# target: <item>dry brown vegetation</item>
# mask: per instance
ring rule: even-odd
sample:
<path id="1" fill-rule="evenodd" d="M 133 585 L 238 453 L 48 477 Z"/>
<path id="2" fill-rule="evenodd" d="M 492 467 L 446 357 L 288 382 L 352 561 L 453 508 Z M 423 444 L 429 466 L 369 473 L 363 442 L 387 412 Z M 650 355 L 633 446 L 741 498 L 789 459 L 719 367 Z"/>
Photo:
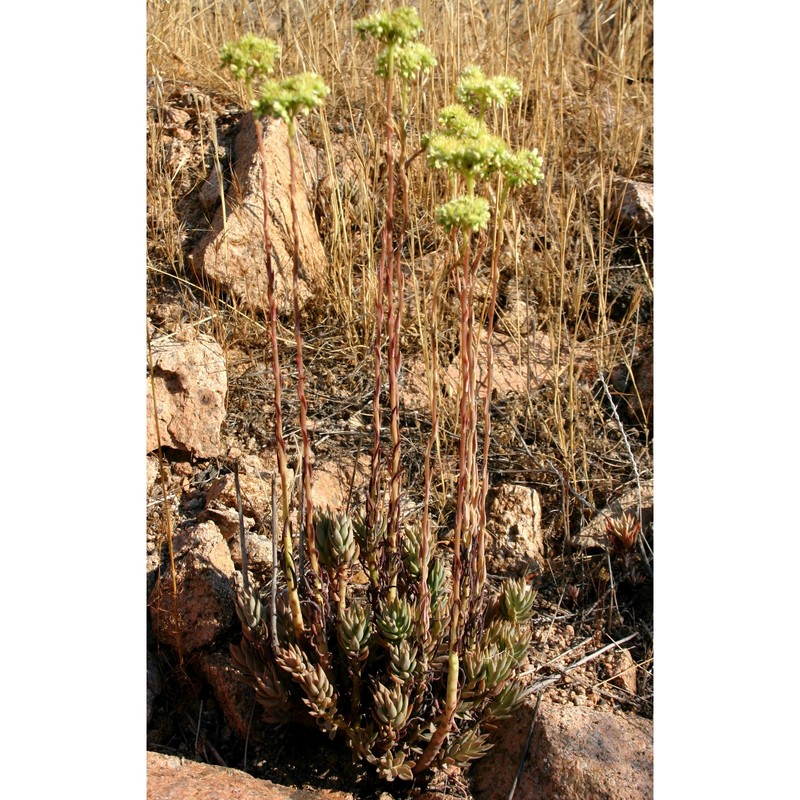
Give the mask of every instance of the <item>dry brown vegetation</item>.
<path id="1" fill-rule="evenodd" d="M 550 556 L 543 577 L 558 604 L 569 586 L 582 588 L 579 602 L 595 603 L 600 626 L 622 635 L 634 629 L 643 631 L 637 656 L 650 672 L 652 620 L 633 607 L 618 617 L 589 557 L 572 550 L 572 537 L 601 510 L 652 477 L 652 421 L 634 413 L 618 394 L 623 385 L 628 396 L 651 391 L 635 384 L 634 362 L 653 345 L 652 239 L 626 232 L 608 212 L 612 184 L 617 176 L 652 182 L 653 12 L 650 0 L 532 0 L 528 1 L 420 0 L 416 5 L 425 24 L 423 40 L 437 55 L 438 66 L 412 97 L 413 140 L 434 127 L 437 110 L 453 101 L 458 72 L 468 64 L 479 64 L 489 76 L 503 71 L 520 79 L 523 96 L 493 122 L 516 147 L 537 148 L 544 158 L 545 180 L 512 200 L 501 259 L 501 311 L 522 307 L 526 316 L 511 323 L 523 358 L 536 330 L 548 334 L 560 379 L 530 384 L 527 395 L 497 402 L 493 409 L 491 479 L 536 486 L 541 495 Z M 355 37 L 351 22 L 380 6 L 373 2 L 208 0 L 149 0 L 148 5 L 148 296 L 152 306 L 167 296 L 182 305 L 186 319 L 216 335 L 230 359 L 228 433 L 246 449 L 262 449 L 270 445 L 269 383 L 264 364 L 265 321 L 201 282 L 187 264 L 187 254 L 208 225 L 193 199 L 210 171 L 226 169 L 213 144 L 227 135 L 243 111 L 243 97 L 218 64 L 222 44 L 247 32 L 273 38 L 283 46 L 277 75 L 312 69 L 322 75 L 333 91 L 323 109 L 305 122 L 305 132 L 317 152 L 322 175 L 315 203 L 319 229 L 330 260 L 330 282 L 306 312 L 309 413 L 319 432 L 316 456 L 360 446 L 368 454 L 370 430 L 364 427 L 362 444 L 334 435 L 354 413 L 368 418 L 371 390 L 372 305 L 382 210 L 380 141 L 383 116 L 380 88 L 373 74 L 373 50 Z M 443 182 L 417 159 L 411 172 L 407 312 L 403 341 L 405 359 L 416 353 L 427 359 L 425 271 L 447 252 L 447 242 L 433 222 L 433 209 L 446 198 Z M 178 91 L 197 105 L 199 156 L 174 163 L 161 130 L 168 98 Z M 406 484 L 412 500 L 418 486 L 425 440 L 425 414 L 404 420 Z M 456 307 L 439 321 L 443 367 L 452 359 L 456 342 Z M 446 419 L 441 459 L 454 459 L 456 418 Z M 435 500 L 440 518 L 450 513 L 448 482 L 440 480 Z M 292 336 L 286 327 L 281 343 L 287 374 L 292 375 Z M 644 701 L 633 705 L 640 714 L 651 712 L 651 682 L 645 681 Z M 214 108 L 199 108 L 211 96 Z M 584 353 L 586 360 L 563 355 Z"/>

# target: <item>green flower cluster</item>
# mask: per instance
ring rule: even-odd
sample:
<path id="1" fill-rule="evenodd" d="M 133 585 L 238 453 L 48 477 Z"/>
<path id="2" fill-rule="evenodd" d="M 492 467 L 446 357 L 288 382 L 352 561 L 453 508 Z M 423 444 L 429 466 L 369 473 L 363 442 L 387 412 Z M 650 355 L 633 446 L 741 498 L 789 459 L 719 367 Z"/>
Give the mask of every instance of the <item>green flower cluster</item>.
<path id="1" fill-rule="evenodd" d="M 271 74 L 274 69 L 274 63 L 280 52 L 280 46 L 272 40 L 260 38 L 252 34 L 247 34 L 238 40 L 224 44 L 220 56 L 222 64 L 230 69 L 235 78 L 245 81 L 249 87 L 255 78 Z"/>
<path id="2" fill-rule="evenodd" d="M 423 27 L 416 8 L 403 6 L 391 11 L 383 11 L 355 21 L 354 26 L 355 30 L 364 38 L 369 34 L 388 46 L 402 44 L 414 39 L 422 32 Z"/>
<path id="3" fill-rule="evenodd" d="M 427 139 L 427 160 L 430 167 L 436 169 L 448 168 L 468 179 L 480 178 L 485 179 L 502 166 L 503 160 L 508 149 L 504 141 L 483 129 L 473 135 L 466 133 L 462 135 L 434 134 Z"/>
<path id="4" fill-rule="evenodd" d="M 436 211 L 436 221 L 448 231 L 455 229 L 476 231 L 487 227 L 490 215 L 489 205 L 486 199 L 476 196 L 460 196 L 439 207 Z"/>
<path id="5" fill-rule="evenodd" d="M 425 135 L 422 141 L 427 153 L 428 166 L 435 169 L 448 169 L 468 180 L 486 179 L 497 170 L 503 174 L 510 188 L 535 184 L 544 178 L 542 170 L 543 161 L 537 149 L 512 151 L 503 139 L 492 134 L 483 120 L 471 115 L 464 105 L 454 104 L 441 109 L 437 119 L 439 130 Z M 484 83 L 492 83 L 495 79 L 488 81 L 483 77 Z M 516 80 L 508 78 L 517 86 Z"/>
<path id="6" fill-rule="evenodd" d="M 428 73 L 437 63 L 432 51 L 422 43 L 410 41 L 395 46 L 392 51 L 388 47 L 379 52 L 376 58 L 376 75 L 383 78 L 388 77 L 390 58 L 393 58 L 393 67 L 396 73 L 400 75 L 403 80 L 409 81 L 417 77 L 420 72 Z"/>
<path id="7" fill-rule="evenodd" d="M 488 79 L 478 66 L 467 66 L 461 73 L 456 89 L 456 96 L 459 101 L 468 106 L 477 106 L 484 110 L 491 102 L 500 107 L 505 106 L 508 102 L 521 94 L 521 88 L 518 80 L 506 75 L 499 75 Z"/>
<path id="8" fill-rule="evenodd" d="M 503 155 L 500 169 L 511 188 L 523 185 L 534 185 L 545 178 L 542 171 L 543 161 L 536 147 L 531 150 L 522 150 L 515 152 L 508 151 Z"/>
<path id="9" fill-rule="evenodd" d="M 306 72 L 291 76 L 281 81 L 269 80 L 263 84 L 260 98 L 252 102 L 253 110 L 260 117 L 268 116 L 282 119 L 287 122 L 295 119 L 299 113 L 306 114 L 323 103 L 330 90 L 321 77 L 315 73 Z"/>
<path id="10" fill-rule="evenodd" d="M 471 115 L 463 105 L 454 104 L 444 107 L 440 112 L 437 120 L 441 133 L 451 136 L 461 136 L 474 139 L 487 130 L 483 123 Z"/>
<path id="11" fill-rule="evenodd" d="M 364 39 L 368 33 L 386 46 L 376 55 L 376 74 L 382 78 L 388 78 L 397 73 L 406 84 L 417 76 L 420 72 L 427 73 L 437 62 L 431 50 L 420 42 L 415 41 L 423 29 L 418 13 L 413 7 L 402 6 L 392 11 L 385 11 L 357 20 L 354 24 L 355 29 Z"/>

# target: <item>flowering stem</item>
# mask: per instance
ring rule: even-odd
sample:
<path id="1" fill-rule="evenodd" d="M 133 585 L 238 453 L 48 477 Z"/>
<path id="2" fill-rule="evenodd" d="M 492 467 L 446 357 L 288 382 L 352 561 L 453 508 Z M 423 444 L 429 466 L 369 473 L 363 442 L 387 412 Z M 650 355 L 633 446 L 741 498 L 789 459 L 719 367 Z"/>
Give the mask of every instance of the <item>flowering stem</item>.
<path id="1" fill-rule="evenodd" d="M 292 221 L 293 253 L 293 294 L 294 328 L 296 347 L 297 389 L 299 404 L 299 419 L 302 441 L 302 474 L 303 496 L 305 507 L 305 536 L 310 565 L 314 578 L 314 591 L 319 609 L 324 608 L 324 602 L 314 527 L 314 511 L 312 495 L 312 467 L 310 442 L 307 419 L 307 398 L 305 392 L 305 377 L 303 357 L 303 340 L 300 322 L 299 291 L 299 273 L 300 269 L 298 216 L 296 206 L 296 151 L 295 146 L 296 126 L 294 116 L 289 116 L 287 129 L 288 135 L 287 143 L 290 168 L 290 206 Z M 322 662 L 326 667 L 330 664 L 324 625 L 316 634 Z"/>
<path id="2" fill-rule="evenodd" d="M 274 398 L 276 449 L 281 485 L 282 509 L 282 535 L 287 588 L 295 636 L 299 638 L 304 630 L 304 626 L 297 587 L 297 576 L 295 572 L 292 557 L 293 550 L 289 522 L 289 499 L 287 454 L 282 425 L 282 389 L 283 379 L 279 359 L 277 329 L 277 306 L 275 292 L 275 277 L 272 261 L 272 244 L 268 226 L 269 215 L 268 206 L 268 183 L 262 123 L 256 116 L 254 121 L 261 166 L 263 209 L 263 230 L 267 284 L 273 379 L 275 384 Z"/>

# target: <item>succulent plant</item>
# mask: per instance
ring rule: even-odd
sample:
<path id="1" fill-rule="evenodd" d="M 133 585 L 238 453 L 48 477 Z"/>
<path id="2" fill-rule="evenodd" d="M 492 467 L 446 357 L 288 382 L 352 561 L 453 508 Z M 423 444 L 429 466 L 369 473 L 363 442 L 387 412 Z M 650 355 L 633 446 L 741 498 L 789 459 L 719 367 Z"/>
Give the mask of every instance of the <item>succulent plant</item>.
<path id="1" fill-rule="evenodd" d="M 317 516 L 315 527 L 316 540 L 320 558 L 324 566 L 333 569 L 337 569 L 353 562 L 358 556 L 359 548 L 355 538 L 353 520 L 345 514 L 336 514 L 329 511 Z"/>
<path id="2" fill-rule="evenodd" d="M 337 635 L 339 643 L 343 650 L 350 659 L 361 662 L 365 660 L 369 653 L 369 643 L 372 636 L 369 612 L 366 608 L 359 605 L 352 605 L 347 608 L 337 624 Z"/>
<path id="3" fill-rule="evenodd" d="M 634 518 L 631 514 L 626 512 L 617 516 L 611 517 L 606 520 L 606 534 L 615 552 L 621 554 L 632 551 L 636 543 L 641 527 L 639 521 Z"/>
<path id="4" fill-rule="evenodd" d="M 413 611 L 408 601 L 398 595 L 380 606 L 375 620 L 378 630 L 387 643 L 398 643 L 409 636 L 413 629 Z"/>
<path id="5" fill-rule="evenodd" d="M 475 321 L 469 301 L 488 232 L 494 237 L 496 254 L 509 189 L 541 180 L 542 161 L 536 150 L 516 151 L 490 131 L 482 116 L 490 105 L 501 107 L 519 94 L 519 85 L 506 75 L 488 78 L 474 67 L 463 72 L 456 91 L 460 103 L 441 110 L 437 129 L 422 138 L 429 167 L 448 170 L 454 195 L 435 212 L 439 224 L 458 235 L 461 365 L 459 399 L 459 478 L 453 534 L 442 548 L 428 506 L 432 476 L 426 463 L 425 502 L 421 517 L 404 524 L 400 444 L 398 382 L 403 276 L 401 262 L 408 204 L 406 147 L 409 82 L 435 66 L 434 56 L 418 39 L 423 27 L 416 9 L 402 7 L 358 20 L 355 30 L 380 42 L 375 68 L 386 89 L 387 194 L 375 304 L 375 372 L 372 467 L 364 514 L 353 515 L 313 509 L 310 441 L 303 388 L 302 335 L 295 307 L 300 428 L 303 439 L 304 538 L 292 530 L 280 394 L 282 378 L 277 356 L 277 327 L 274 291 L 269 289 L 277 446 L 282 495 L 274 510 L 274 533 L 284 549 L 270 587 L 274 605 L 263 600 L 268 593 L 240 575 L 235 584 L 236 607 L 244 638 L 230 650 L 270 723 L 285 720 L 291 708 L 306 715 L 332 736 L 346 736 L 355 759 L 371 765 L 383 780 L 413 780 L 440 764 L 466 765 L 489 750 L 489 731 L 518 704 L 523 694 L 514 674 L 527 655 L 535 593 L 523 578 L 489 589 L 485 563 L 485 469 L 482 483 L 477 462 L 477 388 L 475 384 Z M 329 90 L 320 77 L 310 72 L 280 80 L 269 78 L 278 48 L 247 36 L 223 49 L 222 62 L 246 85 L 256 117 L 270 116 L 287 121 L 294 225 L 295 119 L 322 104 Z M 384 338 L 386 342 L 391 449 L 390 458 L 383 455 L 381 389 Z M 396 168 L 403 207 L 395 227 L 392 209 Z M 348 582 L 358 566 L 369 576 L 366 588 Z M 296 284 L 300 263 L 295 243 L 293 278 Z M 382 328 L 384 299 L 389 312 L 386 331 Z M 496 293 L 496 261 L 492 261 L 492 291 Z M 499 191 L 477 186 L 490 179 Z M 266 260 L 270 283 L 274 277 L 269 255 Z M 304 543 L 303 559 L 297 552 L 298 538 Z M 399 139 L 396 161 L 391 136 Z M 395 120 L 392 97 L 400 109 Z M 268 245 L 265 204 L 264 238 Z M 284 529 L 278 536 L 278 513 Z"/>
<path id="6" fill-rule="evenodd" d="M 501 610 L 504 618 L 512 622 L 522 622 L 530 619 L 532 615 L 533 604 L 536 594 L 536 590 L 532 588 L 524 578 L 508 579 L 503 586 L 500 598 Z"/>
<path id="7" fill-rule="evenodd" d="M 391 677 L 401 685 L 410 682 L 416 672 L 418 664 L 417 657 L 417 648 L 412 646 L 408 640 L 404 639 L 395 645 L 390 645 L 389 651 L 390 657 L 390 669 Z"/>
<path id="8" fill-rule="evenodd" d="M 373 715 L 376 721 L 382 726 L 396 734 L 403 728 L 408 721 L 411 711 L 409 703 L 409 698 L 402 684 L 393 683 L 389 688 L 379 683 L 373 693 L 374 704 L 373 709 Z"/>

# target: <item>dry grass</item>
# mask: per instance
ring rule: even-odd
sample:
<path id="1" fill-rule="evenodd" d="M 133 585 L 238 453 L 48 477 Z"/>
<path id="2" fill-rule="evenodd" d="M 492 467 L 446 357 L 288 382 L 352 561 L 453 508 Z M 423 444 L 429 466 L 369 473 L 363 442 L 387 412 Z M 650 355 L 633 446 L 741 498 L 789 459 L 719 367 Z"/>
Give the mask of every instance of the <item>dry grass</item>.
<path id="1" fill-rule="evenodd" d="M 520 352 L 526 354 L 526 329 L 548 332 L 557 360 L 564 344 L 589 348 L 595 376 L 609 376 L 615 367 L 630 371 L 634 351 L 652 339 L 652 256 L 649 243 L 623 236 L 607 215 L 608 195 L 615 176 L 652 181 L 652 2 L 648 0 L 531 0 L 527 2 L 420 0 L 418 7 L 426 28 L 424 39 L 437 56 L 440 65 L 413 98 L 414 135 L 432 129 L 438 108 L 453 101 L 457 74 L 466 64 L 477 63 L 489 74 L 508 72 L 522 80 L 522 98 L 493 123 L 519 147 L 537 147 L 544 157 L 545 181 L 517 197 L 511 208 L 501 263 L 505 303 L 513 296 L 529 300 L 530 315 L 517 333 Z M 321 232 L 331 260 L 330 285 L 310 313 L 306 342 L 311 371 L 318 370 L 309 389 L 309 413 L 331 429 L 330 413 L 341 420 L 367 406 L 373 295 L 381 208 L 380 140 L 383 121 L 380 89 L 372 73 L 372 48 L 354 36 L 351 21 L 376 9 L 378 3 L 287 0 L 257 3 L 246 0 L 148 1 L 148 76 L 151 81 L 151 133 L 148 152 L 149 280 L 151 291 L 171 291 L 192 321 L 203 321 L 223 343 L 231 360 L 230 429 L 239 436 L 268 440 L 260 402 L 251 401 L 267 391 L 264 364 L 252 355 L 265 345 L 263 320 L 246 315 L 197 280 L 186 264 L 187 248 L 202 230 L 203 221 L 191 216 L 188 201 L 211 169 L 220 169 L 213 159 L 176 160 L 156 123 L 164 113 L 166 88 L 181 80 L 199 88 L 197 104 L 214 97 L 217 126 L 200 124 L 205 153 L 236 116 L 225 104 L 242 105 L 244 100 L 217 64 L 221 44 L 248 31 L 274 38 L 283 45 L 279 75 L 302 69 L 318 71 L 333 89 L 324 111 L 307 122 L 306 132 L 327 163 L 328 174 L 340 176 L 321 198 Z M 551 540 L 562 542 L 598 508 L 651 474 L 652 458 L 647 427 L 627 429 L 627 444 L 598 384 L 570 358 L 558 364 L 563 378 L 548 386 L 532 387 L 528 397 L 497 404 L 491 465 L 496 479 L 535 483 L 542 493 Z M 407 352 L 423 351 L 426 312 L 425 271 L 446 243 L 432 222 L 432 209 L 444 199 L 444 185 L 417 160 L 411 174 L 412 217 L 408 261 L 412 276 L 403 345 Z M 418 475 L 425 434 L 407 430 L 408 476 Z M 452 356 L 456 326 L 448 316 L 440 321 L 442 359 Z M 444 460 L 452 442 L 455 420 L 445 421 Z M 437 500 L 444 511 L 448 493 L 443 486 Z"/>

